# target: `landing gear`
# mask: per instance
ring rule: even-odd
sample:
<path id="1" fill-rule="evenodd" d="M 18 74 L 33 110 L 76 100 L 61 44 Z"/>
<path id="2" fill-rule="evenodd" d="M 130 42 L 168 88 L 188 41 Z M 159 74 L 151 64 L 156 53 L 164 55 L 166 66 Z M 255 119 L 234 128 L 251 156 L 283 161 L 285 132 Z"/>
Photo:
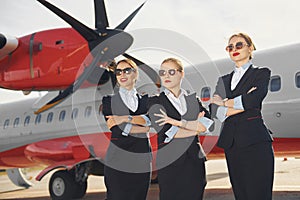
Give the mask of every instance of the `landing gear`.
<path id="1" fill-rule="evenodd" d="M 81 198 L 85 195 L 87 187 L 87 181 L 81 182 L 77 182 L 75 181 L 75 177 L 73 171 L 62 170 L 54 173 L 51 178 L 49 184 L 49 191 L 52 199 L 55 200 L 61 200 L 72 199 Z"/>

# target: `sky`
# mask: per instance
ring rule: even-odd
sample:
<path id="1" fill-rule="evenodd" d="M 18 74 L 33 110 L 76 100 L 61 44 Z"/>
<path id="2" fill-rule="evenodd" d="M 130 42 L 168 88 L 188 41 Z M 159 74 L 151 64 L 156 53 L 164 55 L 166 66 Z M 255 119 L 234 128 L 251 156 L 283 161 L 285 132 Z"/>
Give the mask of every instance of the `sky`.
<path id="1" fill-rule="evenodd" d="M 300 42 L 300 14 L 299 10 L 300 4 L 300 0 L 200 0 L 147 0 L 144 6 L 125 30 L 131 33 L 138 30 L 151 29 L 159 29 L 168 30 L 185 37 L 200 46 L 211 60 L 227 57 L 227 54 L 224 49 L 231 34 L 238 32 L 246 32 L 251 36 L 257 49 L 262 50 Z M 21 37 L 39 31 L 64 27 L 69 27 L 69 25 L 48 10 L 35 0 L 1 0 L 0 15 L 0 33 L 17 37 Z M 92 29 L 94 26 L 94 15 L 93 0 L 50 0 L 48 1 L 65 11 Z M 134 10 L 145 1 L 143 0 L 105 0 L 106 9 L 110 26 L 112 29 L 120 23 Z M 38 93 L 33 93 L 25 97 L 22 92 L 16 91 L 7 91 L 0 88 L 0 103 L 41 95 Z M 148 56 L 140 59 L 149 62 L 154 62 L 155 57 Z M 152 41 L 148 34 L 144 39 L 148 41 Z M 179 44 L 178 40 L 173 42 Z"/>

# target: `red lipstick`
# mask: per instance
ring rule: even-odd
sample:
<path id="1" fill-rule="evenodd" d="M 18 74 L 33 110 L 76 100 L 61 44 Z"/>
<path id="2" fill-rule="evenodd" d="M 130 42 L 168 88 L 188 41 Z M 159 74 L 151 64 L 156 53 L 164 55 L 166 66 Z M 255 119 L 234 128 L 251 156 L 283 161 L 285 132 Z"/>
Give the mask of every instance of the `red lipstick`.
<path id="1" fill-rule="evenodd" d="M 236 52 L 232 54 L 234 55 L 232 56 L 237 56 L 241 54 L 237 52 Z"/>

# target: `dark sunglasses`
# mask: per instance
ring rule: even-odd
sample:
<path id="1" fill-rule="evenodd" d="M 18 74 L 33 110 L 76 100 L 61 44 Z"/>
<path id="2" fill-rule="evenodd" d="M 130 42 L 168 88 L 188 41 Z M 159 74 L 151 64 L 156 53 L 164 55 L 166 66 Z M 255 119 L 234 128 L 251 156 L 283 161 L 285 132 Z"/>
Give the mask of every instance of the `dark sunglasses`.
<path id="1" fill-rule="evenodd" d="M 135 69 L 133 68 L 127 67 L 129 68 L 119 69 L 115 69 L 115 73 L 117 77 L 118 76 L 122 75 L 122 73 L 127 74 L 128 75 L 132 73 L 130 72 L 135 72 Z"/>
<path id="2" fill-rule="evenodd" d="M 171 69 L 167 70 L 160 70 L 158 71 L 159 75 L 160 76 L 164 76 L 168 73 L 170 76 L 174 76 L 176 72 L 177 71 L 181 72 L 181 70 L 175 69 Z"/>
<path id="3" fill-rule="evenodd" d="M 237 50 L 241 49 L 245 46 L 249 46 L 245 43 L 241 42 L 237 42 L 235 45 L 235 46 L 232 44 L 231 44 L 226 47 L 226 51 L 230 52 L 233 51 L 234 48 Z"/>

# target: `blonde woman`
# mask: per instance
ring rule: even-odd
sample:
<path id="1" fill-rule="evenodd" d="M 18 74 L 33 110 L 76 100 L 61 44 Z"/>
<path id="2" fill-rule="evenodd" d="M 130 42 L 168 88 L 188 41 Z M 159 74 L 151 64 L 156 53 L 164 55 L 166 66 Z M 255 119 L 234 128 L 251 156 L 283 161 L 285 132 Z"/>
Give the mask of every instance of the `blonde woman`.
<path id="1" fill-rule="evenodd" d="M 256 67 L 251 63 L 252 53 L 255 49 L 252 39 L 246 33 L 239 33 L 231 36 L 229 40 L 226 49 L 235 66 L 232 72 L 219 78 L 211 106 L 211 115 L 221 120 L 223 124 L 217 145 L 225 150 L 227 164 L 233 191 L 236 200 L 272 200 L 272 191 L 274 172 L 274 157 L 272 145 L 272 138 L 268 130 L 264 124 L 261 111 L 262 107 L 262 103 L 268 91 L 268 85 L 271 71 L 265 67 Z"/>
<path id="2" fill-rule="evenodd" d="M 137 65 L 131 60 L 125 59 L 118 62 L 115 71 L 118 86 L 120 91 L 113 95 L 104 97 L 102 101 L 103 105 L 103 113 L 107 121 L 107 125 L 112 132 L 111 142 L 107 151 L 105 166 L 104 171 L 105 184 L 107 188 L 107 200 L 145 200 L 146 198 L 150 181 L 151 161 L 151 150 L 147 134 L 149 130 L 149 119 L 144 115 L 147 111 L 148 96 L 140 96 L 137 92 L 134 86 L 138 77 L 138 72 Z"/>
<path id="3" fill-rule="evenodd" d="M 184 72 L 182 64 L 180 60 L 173 58 L 168 58 L 163 61 L 160 67 L 159 74 L 163 85 L 165 89 L 159 96 L 152 97 L 149 101 L 149 111 L 152 124 L 158 133 L 158 147 L 157 158 L 158 180 L 160 192 L 159 196 L 161 200 L 181 200 L 185 199 L 192 200 L 199 200 L 203 198 L 203 194 L 206 183 L 205 160 L 205 155 L 199 143 L 198 133 L 206 132 L 212 122 L 209 118 L 209 114 L 202 105 L 195 94 L 189 94 L 181 87 L 181 83 L 184 76 Z"/>

